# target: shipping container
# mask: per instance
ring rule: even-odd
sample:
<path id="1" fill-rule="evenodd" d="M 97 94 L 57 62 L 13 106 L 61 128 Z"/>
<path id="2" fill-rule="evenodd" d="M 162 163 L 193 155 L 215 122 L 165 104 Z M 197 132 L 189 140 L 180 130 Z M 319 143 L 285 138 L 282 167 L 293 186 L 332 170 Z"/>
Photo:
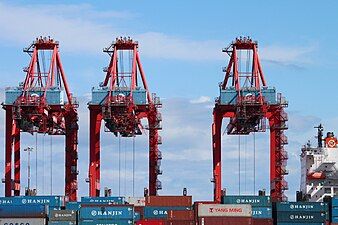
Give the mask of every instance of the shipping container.
<path id="1" fill-rule="evenodd" d="M 32 205 L 28 206 L 12 205 L 3 205 L 1 206 L 0 207 L 0 218 L 42 218 L 47 217 L 48 213 L 48 206 L 42 205 Z"/>
<path id="2" fill-rule="evenodd" d="M 166 221 L 162 220 L 141 220 L 139 221 L 138 221 L 134 224 L 137 225 L 166 225 Z"/>
<path id="3" fill-rule="evenodd" d="M 241 204 L 199 204 L 198 207 L 198 216 L 201 217 L 220 217 L 224 216 L 229 217 L 251 217 L 252 215 L 252 209 L 251 205 Z"/>
<path id="4" fill-rule="evenodd" d="M 128 204 L 131 204 L 135 206 L 145 206 L 145 197 L 128 197 L 127 200 Z"/>
<path id="5" fill-rule="evenodd" d="M 249 204 L 256 207 L 263 207 L 263 206 L 267 207 L 271 207 L 271 200 L 270 196 L 223 196 L 222 199 L 222 203 L 225 204 Z"/>
<path id="6" fill-rule="evenodd" d="M 253 224 L 252 219 L 253 218 L 247 217 L 200 217 L 199 220 L 199 225 L 251 225 Z"/>
<path id="7" fill-rule="evenodd" d="M 152 207 L 147 206 L 145 207 L 144 208 L 144 218 L 156 218 L 154 219 L 167 218 L 168 216 L 168 211 L 173 210 L 191 210 L 191 207 Z"/>
<path id="8" fill-rule="evenodd" d="M 269 219 L 253 218 L 253 225 L 273 225 L 273 221 L 272 217 L 271 219 Z"/>
<path id="9" fill-rule="evenodd" d="M 276 203 L 276 211 L 280 212 L 283 211 L 302 211 L 309 212 L 307 211 L 316 212 L 324 212 L 326 208 L 326 203 L 320 202 L 279 202 L 281 203 Z"/>
<path id="10" fill-rule="evenodd" d="M 167 206 L 171 207 L 172 206 L 176 206 L 191 207 L 192 205 L 192 196 L 150 196 L 146 197 L 146 206 L 163 206 L 163 207 Z"/>
<path id="11" fill-rule="evenodd" d="M 77 222 L 75 221 L 50 221 L 49 220 L 48 225 L 77 225 Z"/>
<path id="12" fill-rule="evenodd" d="M 58 210 L 56 211 L 51 211 L 49 215 L 49 220 L 52 221 L 76 221 L 77 219 L 77 211 L 73 210 Z"/>
<path id="13" fill-rule="evenodd" d="M 182 220 L 178 220 L 176 221 L 166 221 L 166 223 L 164 224 L 169 225 L 193 225 L 196 223 L 192 220 L 187 220 L 189 221 Z"/>
<path id="14" fill-rule="evenodd" d="M 280 222 L 282 223 L 278 223 L 275 225 L 326 225 L 328 224 L 321 222 L 323 223 L 310 223 L 304 222 L 296 223 L 292 223 L 288 222 L 290 223 Z M 331 225 L 333 225 L 332 223 Z"/>
<path id="15" fill-rule="evenodd" d="M 78 225 L 134 225 L 134 221 L 132 220 L 81 220 L 83 221 L 79 221 Z"/>
<path id="16" fill-rule="evenodd" d="M 277 222 L 293 222 L 300 223 L 298 222 L 311 223 L 318 223 L 325 222 L 326 218 L 326 213 L 324 212 L 310 212 L 312 211 L 304 212 L 305 211 L 299 212 L 293 211 L 291 212 L 277 212 L 277 216 L 276 218 Z"/>
<path id="17" fill-rule="evenodd" d="M 252 207 L 252 217 L 255 218 L 272 218 L 272 208 L 270 207 Z"/>
<path id="18" fill-rule="evenodd" d="M 109 204 L 107 203 L 116 204 L 125 204 L 125 198 L 123 197 L 82 197 L 81 200 L 81 204 Z"/>
<path id="19" fill-rule="evenodd" d="M 79 210 L 81 207 L 81 202 L 67 202 L 65 208 L 68 210 Z"/>
<path id="20" fill-rule="evenodd" d="M 45 225 L 47 224 L 46 219 L 42 218 L 1 218 L 0 221 L 0 225 L 34 225 Z"/>
<path id="21" fill-rule="evenodd" d="M 176 220 L 174 221 L 181 220 L 194 220 L 194 211 L 192 210 L 169 210 L 168 213 L 168 217 L 167 215 L 168 220 Z"/>
<path id="22" fill-rule="evenodd" d="M 134 208 L 134 212 L 136 212 L 140 214 L 140 218 L 143 219 L 144 217 L 144 207 L 142 206 L 135 206 Z"/>
<path id="23" fill-rule="evenodd" d="M 85 219 L 94 220 L 104 220 L 109 219 L 113 220 L 128 219 L 133 220 L 134 214 L 134 212 L 133 207 L 129 206 L 115 206 L 111 205 L 113 206 L 92 207 L 82 207 L 80 210 L 79 215 L 79 219 L 83 220 Z"/>
<path id="24" fill-rule="evenodd" d="M 141 220 L 141 216 L 140 213 L 136 212 L 134 212 L 134 221 L 138 221 Z"/>
<path id="25" fill-rule="evenodd" d="M 332 207 L 338 206 L 338 197 L 332 197 L 331 201 L 332 205 Z"/>
<path id="26" fill-rule="evenodd" d="M 39 205 L 43 204 L 44 205 L 48 205 L 52 207 L 60 207 L 65 206 L 65 197 L 63 196 L 18 196 L 14 197 L 0 197 L 0 205 Z"/>

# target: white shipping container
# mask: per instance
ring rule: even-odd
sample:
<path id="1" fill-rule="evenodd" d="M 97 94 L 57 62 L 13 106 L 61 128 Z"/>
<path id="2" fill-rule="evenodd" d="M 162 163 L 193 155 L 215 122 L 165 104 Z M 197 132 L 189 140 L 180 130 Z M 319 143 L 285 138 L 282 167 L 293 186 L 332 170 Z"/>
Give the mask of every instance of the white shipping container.
<path id="1" fill-rule="evenodd" d="M 0 225 L 46 225 L 46 219 L 42 218 L 0 218 Z"/>
<path id="2" fill-rule="evenodd" d="M 127 201 L 129 204 L 133 204 L 135 206 L 145 206 L 145 197 L 128 197 Z"/>
<path id="3" fill-rule="evenodd" d="M 199 204 L 198 207 L 198 216 L 201 217 L 251 217 L 252 215 L 252 209 L 251 205 L 243 204 Z"/>

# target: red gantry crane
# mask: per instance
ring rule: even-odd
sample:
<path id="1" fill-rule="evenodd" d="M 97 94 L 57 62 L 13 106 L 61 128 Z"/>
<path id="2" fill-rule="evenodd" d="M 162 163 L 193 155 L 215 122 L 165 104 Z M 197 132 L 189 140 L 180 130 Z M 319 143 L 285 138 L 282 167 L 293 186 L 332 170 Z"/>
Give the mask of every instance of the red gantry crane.
<path id="1" fill-rule="evenodd" d="M 239 37 L 226 48 L 222 50 L 230 56 L 230 60 L 228 66 L 224 69 L 225 75 L 224 81 L 220 85 L 220 96 L 216 100 L 213 115 L 212 133 L 213 163 L 214 201 L 221 202 L 222 189 L 221 182 L 221 133 L 222 121 L 224 117 L 231 118 L 225 132 L 229 135 L 247 135 L 253 132 L 265 132 L 266 128 L 266 118 L 269 122 L 270 132 L 270 194 L 273 201 L 283 201 L 287 199 L 283 192 L 288 189 L 287 182 L 283 179 L 287 173 L 286 166 L 288 155 L 283 146 L 287 144 L 287 139 L 283 132 L 287 129 L 287 115 L 283 109 L 288 105 L 285 99 L 280 93 L 276 94 L 275 88 L 268 88 L 262 69 L 257 50 L 258 43 L 247 37 Z M 241 59 L 244 53 L 247 56 L 245 64 Z"/>
<path id="2" fill-rule="evenodd" d="M 154 94 L 150 94 L 147 84 L 145 74 L 142 67 L 138 50 L 138 43 L 129 38 L 117 38 L 111 45 L 102 51 L 108 53 L 111 58 L 109 65 L 104 71 L 106 75 L 103 83 L 97 88 L 92 88 L 92 99 L 89 103 L 90 119 L 90 151 L 89 174 L 89 195 L 93 197 L 100 195 L 100 131 L 102 119 L 105 123 L 105 128 L 107 132 L 112 132 L 115 136 L 128 137 L 134 137 L 142 134 L 143 128 L 141 124 L 141 119 L 145 118 L 148 120 L 149 140 L 149 195 L 157 195 L 157 190 L 161 189 L 161 183 L 157 178 L 162 172 L 160 168 L 161 153 L 157 146 L 162 143 L 158 132 L 161 128 L 161 115 L 158 110 L 161 105 L 159 98 Z"/>
<path id="3" fill-rule="evenodd" d="M 29 47 L 24 49 L 32 58 L 28 67 L 23 70 L 26 72 L 26 78 L 18 87 L 12 88 L 7 88 L 5 92 L 5 100 L 3 107 L 6 113 L 5 156 L 5 196 L 12 196 L 14 191 L 14 196 L 20 196 L 20 132 L 26 132 L 32 134 L 36 133 L 52 135 L 65 135 L 65 195 L 69 197 L 70 201 L 76 201 L 78 188 L 77 177 L 78 173 L 77 168 L 78 151 L 77 147 L 78 141 L 78 116 L 77 109 L 78 105 L 70 91 L 66 80 L 66 76 L 61 63 L 59 52 L 59 43 L 50 38 L 46 38 L 39 37 Z M 13 163 L 11 158 L 14 151 L 14 180 L 12 177 Z M 64 101 L 64 90 L 66 95 L 66 101 Z"/>

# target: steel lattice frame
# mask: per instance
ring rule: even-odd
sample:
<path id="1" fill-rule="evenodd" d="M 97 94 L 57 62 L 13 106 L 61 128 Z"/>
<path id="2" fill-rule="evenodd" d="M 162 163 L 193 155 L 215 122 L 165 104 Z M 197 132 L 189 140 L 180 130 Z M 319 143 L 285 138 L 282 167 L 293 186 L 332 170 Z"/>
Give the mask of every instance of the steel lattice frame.
<path id="1" fill-rule="evenodd" d="M 223 82 L 220 86 L 222 91 L 227 87 L 233 87 L 237 93 L 237 100 L 236 104 L 222 104 L 217 98 L 213 112 L 212 136 L 213 162 L 214 202 L 221 202 L 222 191 L 221 155 L 221 131 L 223 118 L 231 118 L 227 128 L 227 134 L 238 135 L 246 135 L 252 132 L 265 131 L 265 119 L 268 119 L 270 127 L 270 194 L 273 201 L 280 201 L 287 200 L 283 192 L 288 188 L 284 177 L 287 173 L 286 168 L 287 154 L 283 147 L 288 143 L 283 131 L 287 129 L 286 123 L 287 119 L 287 115 L 284 110 L 287 105 L 286 101 L 279 95 L 278 95 L 276 104 L 268 104 L 262 96 L 261 90 L 261 86 L 267 86 L 257 52 L 257 43 L 248 38 L 238 38 L 230 44 L 228 48 L 222 50 L 230 55 L 230 60 L 225 72 L 225 77 Z M 250 74 L 245 77 L 250 80 L 250 87 L 258 91 L 258 96 L 254 97 L 250 96 L 241 96 L 241 90 L 243 82 L 241 84 L 241 75 L 239 71 L 239 61 L 237 53 L 241 50 L 252 51 L 252 66 Z"/>
<path id="2" fill-rule="evenodd" d="M 70 201 L 76 201 L 78 188 L 77 177 L 78 173 L 77 168 L 78 151 L 77 147 L 78 141 L 78 118 L 77 109 L 78 105 L 72 95 L 69 89 L 64 71 L 62 66 L 58 49 L 59 43 L 49 38 L 45 38 L 39 37 L 27 48 L 23 50 L 32 56 L 29 66 L 24 70 L 27 72 L 25 80 L 20 88 L 22 88 L 22 93 L 13 104 L 3 104 L 6 114 L 6 126 L 5 137 L 6 141 L 5 148 L 5 196 L 12 196 L 14 191 L 15 196 L 20 196 L 20 132 L 37 133 L 52 135 L 65 135 L 65 195 L 68 196 Z M 66 91 L 67 98 L 67 102 L 63 104 L 58 104 L 48 105 L 46 99 L 46 91 L 52 87 L 56 87 Z M 41 51 L 51 51 L 51 56 L 48 71 L 42 71 L 41 58 Z M 14 179 L 12 179 L 12 172 L 13 168 L 12 155 L 14 151 Z M 31 94 L 35 91 L 42 93 L 41 95 Z"/>
<path id="3" fill-rule="evenodd" d="M 148 120 L 149 140 L 149 195 L 157 195 L 157 190 L 161 188 L 161 184 L 157 177 L 161 174 L 160 167 L 161 154 L 157 146 L 162 143 L 158 132 L 161 128 L 161 116 L 157 109 L 162 106 L 158 98 L 150 94 L 138 51 L 138 43 L 128 38 L 118 38 L 112 45 L 104 49 L 111 57 L 104 82 L 99 86 L 108 88 L 108 95 L 102 104 L 89 104 L 90 118 L 90 145 L 89 180 L 89 195 L 93 197 L 100 196 L 100 131 L 102 120 L 105 121 L 105 126 L 108 130 L 116 135 L 120 135 L 126 137 L 132 137 L 142 134 L 142 130 L 141 119 L 145 118 Z M 119 67 L 119 53 L 123 51 L 130 51 L 132 56 L 132 69 L 128 75 L 131 83 L 123 87 L 130 92 L 130 96 L 114 96 L 112 93 L 121 89 L 121 83 L 125 75 Z M 147 104 L 139 105 L 134 104 L 132 96 L 133 91 L 139 87 L 138 82 L 139 77 L 141 80 L 141 84 L 146 91 Z"/>

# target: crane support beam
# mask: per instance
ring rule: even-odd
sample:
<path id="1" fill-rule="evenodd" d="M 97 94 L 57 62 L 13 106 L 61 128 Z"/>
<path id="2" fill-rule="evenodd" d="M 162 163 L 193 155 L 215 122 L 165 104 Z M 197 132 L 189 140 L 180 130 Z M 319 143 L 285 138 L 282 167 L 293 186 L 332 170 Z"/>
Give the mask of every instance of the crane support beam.
<path id="1" fill-rule="evenodd" d="M 224 71 L 225 75 L 223 82 L 220 86 L 220 96 L 216 100 L 213 112 L 212 137 L 213 161 L 214 201 L 220 203 L 222 194 L 221 153 L 221 127 L 223 118 L 229 118 L 230 122 L 227 126 L 227 135 L 247 135 L 254 132 L 266 132 L 266 120 L 269 120 L 270 130 L 270 192 L 272 200 L 276 202 L 287 200 L 283 192 L 289 188 L 284 178 L 287 173 L 286 168 L 287 155 L 283 145 L 287 144 L 284 132 L 287 128 L 286 123 L 287 119 L 287 115 L 283 109 L 288 105 L 284 98 L 279 93 L 277 96 L 274 88 L 268 88 L 259 59 L 257 48 L 258 44 L 247 37 L 239 37 L 222 51 L 230 56 L 229 64 Z M 245 66 L 241 65 L 243 60 L 242 55 L 247 55 L 246 62 L 246 70 L 242 71 Z"/>

